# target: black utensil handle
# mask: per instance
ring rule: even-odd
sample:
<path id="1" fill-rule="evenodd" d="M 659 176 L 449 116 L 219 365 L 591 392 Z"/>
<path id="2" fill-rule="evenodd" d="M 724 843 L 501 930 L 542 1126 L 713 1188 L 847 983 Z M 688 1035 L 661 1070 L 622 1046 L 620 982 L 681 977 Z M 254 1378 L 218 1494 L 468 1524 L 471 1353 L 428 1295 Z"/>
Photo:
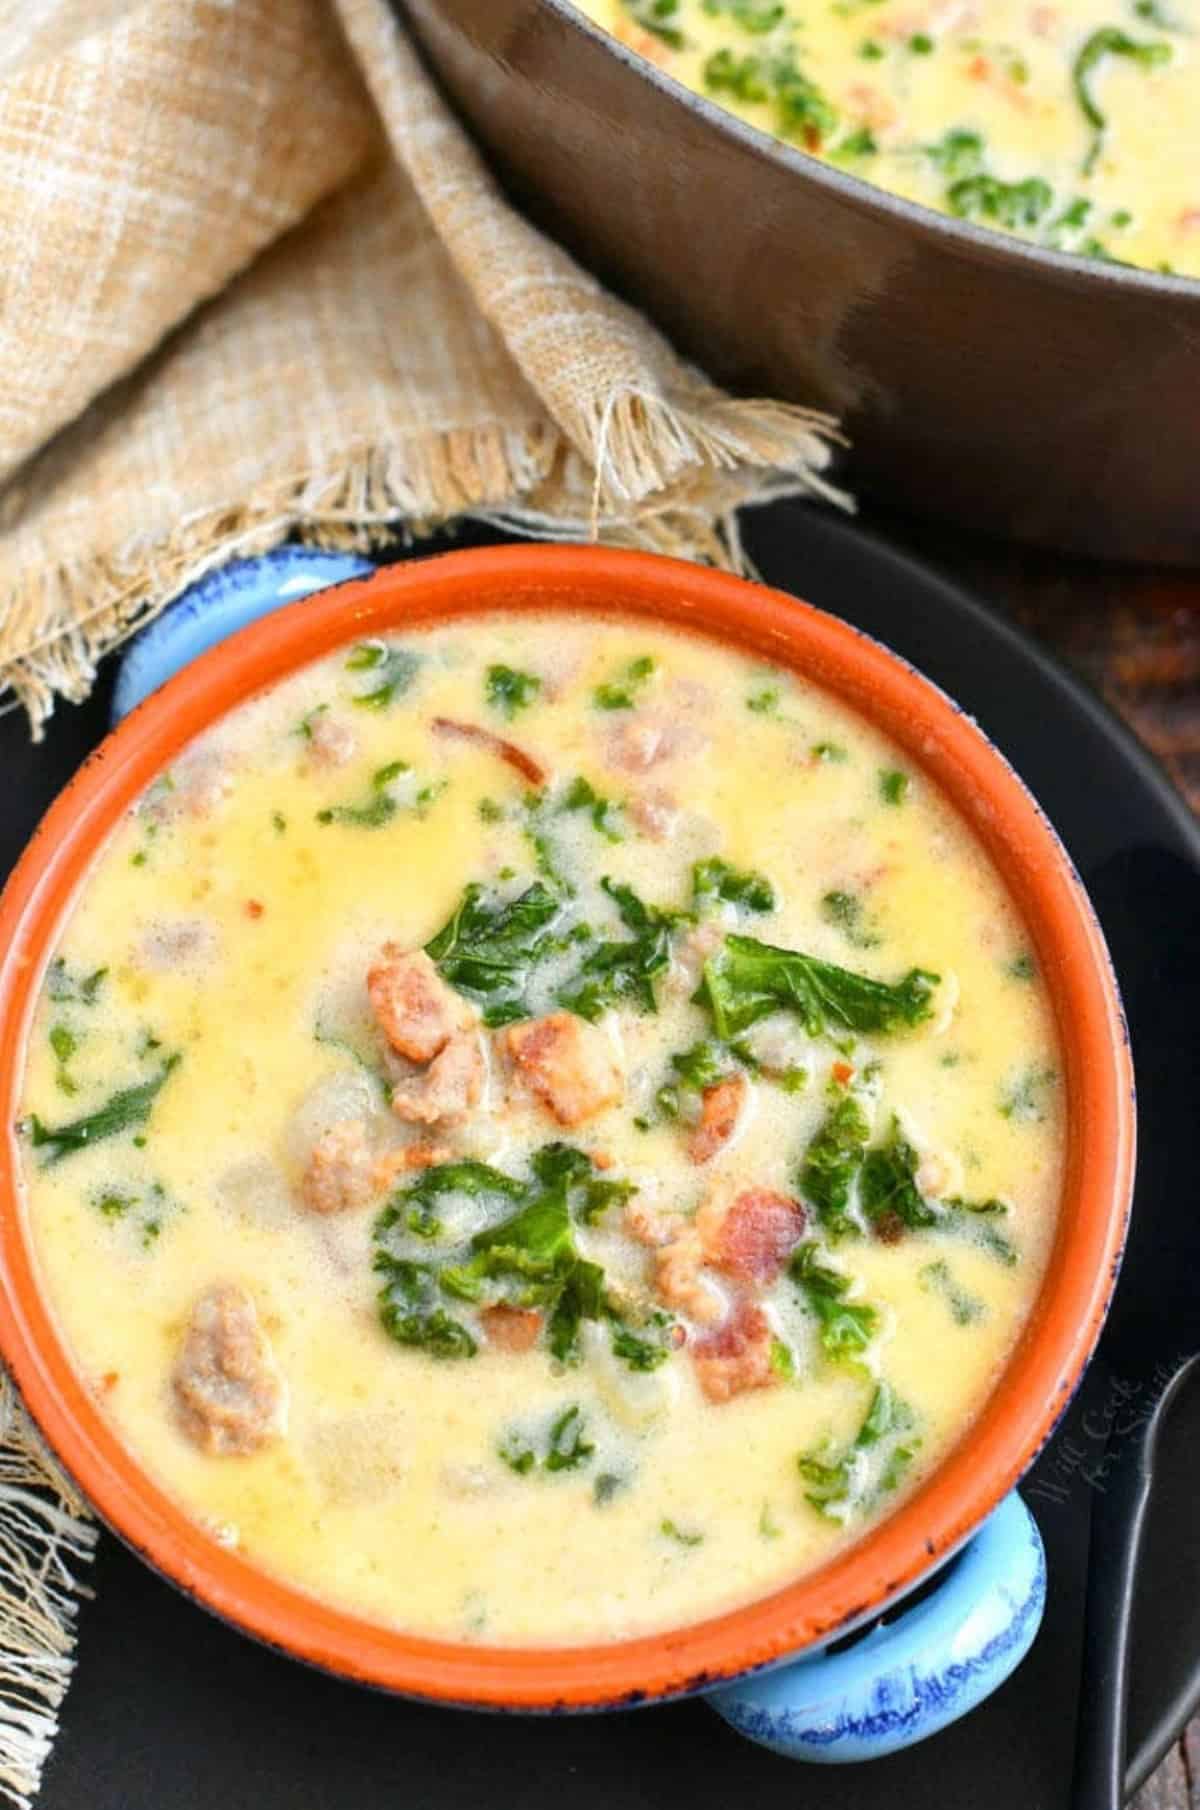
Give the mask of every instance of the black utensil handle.
<path id="1" fill-rule="evenodd" d="M 1136 1578 L 1160 1432 L 1174 1398 L 1195 1361 L 1193 1357 L 1178 1368 L 1144 1420 L 1132 1430 L 1113 1429 L 1091 1520 L 1085 1617 L 1085 1635 L 1072 1798 L 1074 1810 L 1122 1810 L 1126 1764 L 1126 1710 Z"/>

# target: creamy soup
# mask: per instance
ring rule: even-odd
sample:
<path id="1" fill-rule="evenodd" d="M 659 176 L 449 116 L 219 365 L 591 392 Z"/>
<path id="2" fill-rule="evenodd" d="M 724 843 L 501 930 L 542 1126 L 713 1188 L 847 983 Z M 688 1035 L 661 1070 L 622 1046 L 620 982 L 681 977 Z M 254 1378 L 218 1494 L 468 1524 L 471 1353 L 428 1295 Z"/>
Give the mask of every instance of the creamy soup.
<path id="1" fill-rule="evenodd" d="M 409 1631 L 484 1642 L 608 1640 L 682 1624 L 766 1593 L 823 1561 L 885 1515 L 971 1426 L 1015 1343 L 1043 1275 L 1061 1188 L 1059 1049 L 1036 960 L 1002 882 L 957 814 L 874 728 L 796 677 L 696 638 L 629 620 L 484 618 L 343 649 L 241 708 L 188 748 L 120 824 L 84 885 L 46 973 L 29 1040 L 20 1132 L 29 1218 L 45 1290 L 82 1377 L 139 1463 L 217 1540 L 324 1600 Z"/>
<path id="2" fill-rule="evenodd" d="M 594 20 L 685 83 L 757 127 L 913 201 L 1074 254 L 1200 277 L 1200 10 L 1196 0 L 577 0 Z"/>

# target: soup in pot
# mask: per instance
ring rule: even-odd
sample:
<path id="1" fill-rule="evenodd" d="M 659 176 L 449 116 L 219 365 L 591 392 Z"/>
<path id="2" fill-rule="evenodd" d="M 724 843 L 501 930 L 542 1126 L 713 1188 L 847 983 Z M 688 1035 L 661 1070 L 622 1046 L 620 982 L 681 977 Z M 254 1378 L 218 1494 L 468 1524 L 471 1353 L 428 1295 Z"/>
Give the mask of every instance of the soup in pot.
<path id="1" fill-rule="evenodd" d="M 691 88 L 776 137 L 912 201 L 1070 254 L 1200 277 L 1200 12 L 1191 0 L 855 0 L 577 0 L 585 14 Z"/>
<path id="2" fill-rule="evenodd" d="M 633 620 L 522 616 L 480 618 L 348 646 L 258 695 L 188 747 L 118 826 L 78 894 L 46 972 L 29 1032 L 20 1126 L 25 1205 L 43 1288 L 81 1377 L 138 1463 L 215 1540 L 323 1601 L 407 1631 L 486 1643 L 608 1641 L 688 1623 L 773 1591 L 859 1538 L 963 1438 L 995 1384 L 1036 1298 L 1056 1225 L 1064 1142 L 1059 1047 L 1038 962 L 1002 879 L 957 813 L 879 731 L 810 683 L 704 638 Z"/>

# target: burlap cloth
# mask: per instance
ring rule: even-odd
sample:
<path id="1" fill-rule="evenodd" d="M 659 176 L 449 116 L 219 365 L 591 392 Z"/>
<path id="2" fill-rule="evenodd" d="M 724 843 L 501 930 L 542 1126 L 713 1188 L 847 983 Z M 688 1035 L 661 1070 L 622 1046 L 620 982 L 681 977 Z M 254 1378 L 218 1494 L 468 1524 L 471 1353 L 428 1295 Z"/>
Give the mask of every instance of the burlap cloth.
<path id="1" fill-rule="evenodd" d="M 299 531 L 360 546 L 401 521 L 414 530 L 479 513 L 564 539 L 591 534 L 707 558 L 729 558 L 732 510 L 784 490 L 822 489 L 832 426 L 819 414 L 766 401 L 733 400 L 684 363 L 642 317 L 609 295 L 507 204 L 382 0 L 0 0 L 0 709 L 23 703 L 38 733 L 57 696 L 83 697 L 99 657 L 210 565 Z"/>

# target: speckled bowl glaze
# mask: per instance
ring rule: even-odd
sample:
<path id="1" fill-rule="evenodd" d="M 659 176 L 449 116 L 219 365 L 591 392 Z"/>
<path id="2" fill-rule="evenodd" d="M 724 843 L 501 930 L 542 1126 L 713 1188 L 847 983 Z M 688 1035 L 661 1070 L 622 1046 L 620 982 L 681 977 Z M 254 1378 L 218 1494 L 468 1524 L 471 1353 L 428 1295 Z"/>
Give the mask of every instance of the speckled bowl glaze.
<path id="1" fill-rule="evenodd" d="M 685 352 L 734 390 L 827 407 L 841 418 L 852 444 L 847 481 L 889 503 L 1064 550 L 1167 564 L 1200 561 L 1200 282 L 1065 256 L 916 206 L 770 138 L 692 93 L 594 27 L 568 0 L 392 0 L 413 28 L 448 93 L 521 206 L 597 274 L 652 314 Z"/>
<path id="2" fill-rule="evenodd" d="M 243 567 L 218 576 L 225 629 L 269 612 L 190 663 L 126 717 L 51 808 L 0 900 L 0 1094 L 6 1127 L 0 1149 L 0 1346 L 43 1433 L 107 1522 L 165 1576 L 229 1621 L 291 1654 L 363 1682 L 459 1705 L 530 1710 L 613 1707 L 702 1690 L 740 1732 L 799 1758 L 854 1759 L 904 1745 L 961 1714 L 1013 1669 L 1035 1632 L 1045 1590 L 1041 1549 L 1027 1512 L 1011 1492 L 1064 1408 L 1099 1335 L 1123 1242 L 1135 1157 L 1132 1073 L 1116 985 L 1091 909 L 1065 852 L 1012 769 L 947 697 L 879 644 L 785 595 L 674 561 L 581 548 L 518 547 L 461 553 L 387 569 L 284 608 L 279 603 L 345 571 L 284 565 L 267 580 Z M 1006 874 L 1047 977 L 1062 1042 L 1068 1128 L 1061 1224 L 1042 1290 L 1012 1359 L 977 1422 L 934 1474 L 856 1545 L 784 1589 L 721 1616 L 637 1640 L 574 1648 L 505 1648 L 418 1639 L 322 1605 L 207 1538 L 125 1451 L 72 1366 L 39 1288 L 20 1197 L 14 1124 L 27 1022 L 65 911 L 114 822 L 187 741 L 256 691 L 349 639 L 496 610 L 612 610 L 688 626 L 802 672 L 878 723 L 955 803 Z M 125 708 L 210 633 L 195 607 L 152 635 L 123 680 Z M 843 1651 L 826 1646 L 892 1606 L 943 1565 L 943 1586 Z"/>

